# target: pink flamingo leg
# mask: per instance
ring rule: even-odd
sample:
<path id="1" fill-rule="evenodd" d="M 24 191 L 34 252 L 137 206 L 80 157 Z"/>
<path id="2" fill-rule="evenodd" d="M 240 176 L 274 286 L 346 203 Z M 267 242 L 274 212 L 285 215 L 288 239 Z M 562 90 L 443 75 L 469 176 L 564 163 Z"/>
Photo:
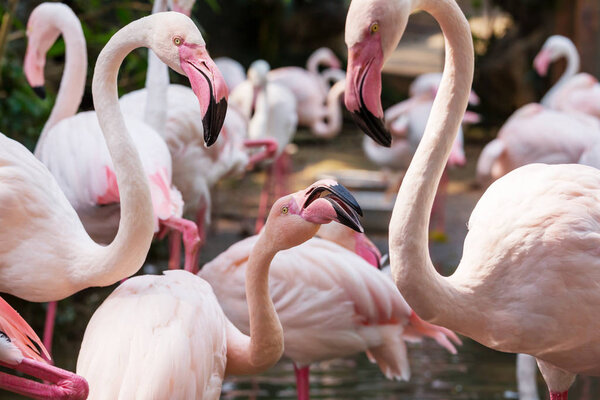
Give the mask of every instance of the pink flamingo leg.
<path id="1" fill-rule="evenodd" d="M 550 400 L 568 400 L 568 391 L 562 392 L 554 392 L 550 391 Z"/>
<path id="2" fill-rule="evenodd" d="M 49 302 L 48 305 L 45 323 L 44 329 L 43 340 L 44 347 L 48 350 L 49 354 L 52 354 L 51 350 L 52 348 L 53 333 L 56 315 L 57 306 L 57 302 Z"/>
<path id="3" fill-rule="evenodd" d="M 184 269 L 187 271 L 192 272 L 197 269 L 198 255 L 201 240 L 199 235 L 197 226 L 194 222 L 181 218 L 175 217 L 171 217 L 165 220 L 161 220 L 161 223 L 172 229 L 181 232 L 183 235 L 183 240 L 185 256 Z"/>
<path id="4" fill-rule="evenodd" d="M 298 368 L 294 363 L 294 369 L 296 378 L 297 390 L 297 396 L 298 400 L 310 400 L 309 372 L 309 366 Z"/>
<path id="5" fill-rule="evenodd" d="M 244 141 L 244 146 L 248 148 L 258 147 L 265 146 L 264 151 L 258 153 L 253 155 L 250 159 L 247 168 L 248 170 L 252 170 L 259 163 L 265 160 L 273 159 L 278 149 L 278 144 L 274 139 L 266 138 L 267 139 L 247 140 Z"/>
<path id="6" fill-rule="evenodd" d="M 180 231 L 172 230 L 169 235 L 169 256 L 168 269 L 170 270 L 179 269 L 181 265 L 181 243 L 182 239 Z"/>
<path id="7" fill-rule="evenodd" d="M 70 372 L 45 363 L 26 358 L 24 358 L 21 363 L 16 366 L 4 363 L 0 363 L 2 366 L 16 370 L 28 375 L 38 378 L 51 384 L 42 383 L 4 373 L 0 373 L 0 388 L 35 399 L 44 400 L 58 399 L 65 400 L 86 400 L 89 390 L 88 385 L 84 378 Z"/>
<path id="8" fill-rule="evenodd" d="M 444 169 L 435 197 L 431 215 L 431 224 L 430 229 L 432 232 L 432 236 L 434 240 L 437 238 L 441 240 L 445 240 L 445 206 L 447 194 L 447 188 L 449 179 L 447 169 Z"/>

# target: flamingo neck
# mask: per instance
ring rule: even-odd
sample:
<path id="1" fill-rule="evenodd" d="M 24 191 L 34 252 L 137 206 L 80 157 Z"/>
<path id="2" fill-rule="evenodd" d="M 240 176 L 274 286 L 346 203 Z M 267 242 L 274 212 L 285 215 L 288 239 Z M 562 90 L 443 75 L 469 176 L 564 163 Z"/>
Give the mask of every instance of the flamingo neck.
<path id="1" fill-rule="evenodd" d="M 312 129 L 315 135 L 324 138 L 332 138 L 340 132 L 342 125 L 342 111 L 340 101 L 340 96 L 345 92 L 345 80 L 341 80 L 332 86 L 328 93 L 326 108 L 326 113 L 323 119 L 319 120 L 313 125 Z"/>
<path id="2" fill-rule="evenodd" d="M 567 63 L 565 70 L 559 79 L 544 96 L 541 101 L 541 104 L 548 106 L 554 96 L 563 85 L 579 72 L 580 68 L 580 57 L 574 44 L 570 41 L 566 41 L 562 44 L 561 42 L 560 55 L 566 57 Z"/>
<path id="3" fill-rule="evenodd" d="M 457 4 L 452 0 L 421 0 L 417 2 L 418 8 L 428 12 L 439 22 L 445 38 L 446 56 L 443 76 L 426 127 L 424 135 L 408 169 L 395 204 L 390 225 L 390 257 L 392 272 L 398 287 L 415 312 L 425 320 L 447 326 L 462 318 L 459 313 L 466 314 L 456 305 L 460 298 L 459 294 L 447 279 L 437 274 L 430 258 L 428 248 L 428 232 L 429 220 L 435 194 L 468 103 L 473 74 L 474 60 L 471 34 L 468 23 Z"/>
<path id="4" fill-rule="evenodd" d="M 87 55 L 85 39 L 80 22 L 75 15 L 70 9 L 61 7 L 57 11 L 48 21 L 43 21 L 53 25 L 59 30 L 63 37 L 65 42 L 65 66 L 55 104 L 49 118 L 44 126 L 41 134 L 42 136 L 62 120 L 75 115 L 79 108 L 85 89 L 87 70 Z"/>
<path id="5" fill-rule="evenodd" d="M 144 119 L 153 129 L 162 134 L 166 124 L 167 115 L 165 104 L 167 104 L 168 88 L 170 83 L 168 69 L 167 65 L 160 60 L 152 50 L 148 49 L 148 66 L 145 85 L 147 90 L 146 103 L 144 113 Z M 152 14 L 167 11 L 167 6 L 165 0 L 155 0 L 153 4 Z"/>
<path id="6" fill-rule="evenodd" d="M 148 180 L 137 151 L 127 130 L 118 102 L 117 84 L 118 70 L 125 56 L 136 48 L 147 45 L 153 22 L 151 17 L 145 17 L 126 26 L 112 37 L 98 56 L 92 83 L 93 100 L 97 116 L 112 159 L 120 194 L 121 219 L 116 237 L 108 246 L 99 248 L 99 254 L 94 255 L 96 262 L 89 265 L 86 275 L 87 286 L 105 286 L 130 276 L 139 270 L 145 260 L 154 232 L 154 216 Z"/>
<path id="7" fill-rule="evenodd" d="M 268 95 L 269 84 L 266 83 L 253 93 L 254 97 L 252 103 L 251 112 L 252 114 L 249 127 L 249 137 L 252 139 L 257 139 L 269 136 L 268 123 L 270 116 L 269 100 Z"/>
<path id="8" fill-rule="evenodd" d="M 333 64 L 329 57 L 326 53 L 316 50 L 307 60 L 306 69 L 311 72 L 318 75 L 319 73 L 319 66 L 331 67 Z"/>
<path id="9" fill-rule="evenodd" d="M 263 232 L 259 237 L 251 252 L 247 265 L 245 287 L 249 313 L 250 333 L 250 345 L 248 351 L 249 364 L 257 373 L 263 371 L 276 363 L 279 359 L 283 351 L 283 331 L 269 292 L 269 271 L 271 263 L 277 252 L 272 246 L 272 242 L 267 239 L 263 228 Z"/>

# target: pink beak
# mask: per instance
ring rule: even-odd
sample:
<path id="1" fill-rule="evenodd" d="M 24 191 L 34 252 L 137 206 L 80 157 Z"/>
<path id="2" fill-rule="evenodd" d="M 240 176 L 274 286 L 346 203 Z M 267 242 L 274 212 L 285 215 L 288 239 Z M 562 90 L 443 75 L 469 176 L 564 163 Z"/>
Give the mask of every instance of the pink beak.
<path id="1" fill-rule="evenodd" d="M 35 50 L 29 45 L 28 45 L 24 61 L 24 72 L 28 82 L 34 91 L 40 98 L 44 99 L 46 96 L 44 85 L 45 80 L 44 75 L 45 57 L 38 57 Z"/>
<path id="2" fill-rule="evenodd" d="M 550 50 L 542 49 L 534 59 L 534 66 L 536 70 L 540 76 L 546 76 L 549 68 L 549 66 L 552 61 L 551 54 Z"/>
<path id="3" fill-rule="evenodd" d="M 382 85 L 381 80 L 381 72 L 383 65 L 383 56 L 379 34 L 371 36 L 349 48 L 345 100 L 346 107 L 350 111 L 355 122 L 360 128 L 376 142 L 381 145 L 387 147 L 391 147 L 391 135 L 385 128 L 383 111 L 380 98 Z"/>
<path id="4" fill-rule="evenodd" d="M 228 90 L 225 80 L 204 46 L 190 45 L 184 43 L 179 47 L 180 59 L 180 65 L 190 81 L 193 90 L 199 100 L 203 119 L 204 135 L 204 139 L 208 147 L 212 145 L 217 139 L 223 125 L 227 109 L 227 100 Z"/>

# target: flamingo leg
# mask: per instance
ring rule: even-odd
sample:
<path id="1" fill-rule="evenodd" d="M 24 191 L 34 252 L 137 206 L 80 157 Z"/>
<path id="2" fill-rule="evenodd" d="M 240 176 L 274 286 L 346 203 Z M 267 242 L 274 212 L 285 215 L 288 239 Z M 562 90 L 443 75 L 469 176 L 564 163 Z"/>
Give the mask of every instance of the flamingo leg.
<path id="1" fill-rule="evenodd" d="M 169 234 L 169 256 L 168 269 L 170 270 L 179 269 L 181 264 L 181 232 L 173 230 Z"/>
<path id="2" fill-rule="evenodd" d="M 309 366 L 298 368 L 294 363 L 294 369 L 296 378 L 297 390 L 297 396 L 298 400 L 309 400 L 310 398 L 309 370 Z"/>
<path id="3" fill-rule="evenodd" d="M 55 301 L 50 303 L 49 301 L 46 316 L 43 338 L 43 343 L 45 347 L 48 351 L 51 356 L 52 352 L 52 344 L 54 327 L 56 315 L 57 306 L 57 302 Z"/>
<path id="4" fill-rule="evenodd" d="M 550 391 L 550 400 L 568 400 L 568 391 L 560 392 L 556 392 Z"/>
<path id="5" fill-rule="evenodd" d="M 252 170 L 259 163 L 265 160 L 273 158 L 277 151 L 278 147 L 277 141 L 273 139 L 269 138 L 264 138 L 266 139 L 247 140 L 244 141 L 244 146 L 248 148 L 258 147 L 265 146 L 264 150 L 251 156 L 247 168 L 248 170 Z"/>
<path id="6" fill-rule="evenodd" d="M 0 373 L 0 388 L 35 399 L 45 400 L 86 400 L 89 390 L 88 385 L 84 378 L 70 372 L 45 363 L 25 358 L 16 366 L 4 363 L 0 363 L 2 366 L 16 370 L 50 383 L 46 384 L 4 373 Z"/>
<path id="7" fill-rule="evenodd" d="M 198 228 L 194 222 L 178 217 L 171 217 L 165 220 L 161 220 L 161 223 L 183 234 L 183 242 L 185 255 L 184 268 L 187 271 L 192 272 L 197 269 L 198 256 L 201 240 L 198 232 Z"/>

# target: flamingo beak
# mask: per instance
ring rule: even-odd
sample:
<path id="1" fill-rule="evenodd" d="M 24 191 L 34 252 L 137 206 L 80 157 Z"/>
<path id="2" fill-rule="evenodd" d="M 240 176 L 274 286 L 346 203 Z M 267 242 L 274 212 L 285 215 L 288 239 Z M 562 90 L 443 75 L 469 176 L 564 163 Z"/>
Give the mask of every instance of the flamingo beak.
<path id="1" fill-rule="evenodd" d="M 380 145 L 387 147 L 391 147 L 391 135 L 385 128 L 383 111 L 381 103 L 381 72 L 383 65 L 383 55 L 378 34 L 372 36 L 350 48 L 348 54 L 348 62 L 345 98 L 345 103 L 355 122 L 364 132 Z"/>
<path id="2" fill-rule="evenodd" d="M 542 49 L 534 59 L 534 66 L 536 70 L 540 76 L 546 76 L 548 72 L 549 66 L 552 61 L 552 55 L 549 49 Z"/>
<path id="3" fill-rule="evenodd" d="M 227 109 L 227 100 L 228 90 L 224 79 L 217 67 L 204 46 L 184 44 L 179 47 L 181 69 L 185 72 L 190 82 L 193 90 L 200 102 L 201 111 L 203 119 L 204 135 L 204 139 L 207 146 L 210 146 L 215 143 L 223 125 Z"/>
<path id="4" fill-rule="evenodd" d="M 28 82 L 37 96 L 44 100 L 46 96 L 44 85 L 44 75 L 45 57 L 41 57 L 37 56 L 37 51 L 28 45 L 24 61 L 24 72 Z"/>
<path id="5" fill-rule="evenodd" d="M 336 221 L 358 232 L 364 231 L 358 217 L 363 215 L 360 207 L 356 200 L 345 187 L 332 180 L 321 180 L 308 188 L 302 192 L 303 200 L 300 213 L 301 217 L 310 222 L 321 224 L 325 224 L 332 221 Z"/>

